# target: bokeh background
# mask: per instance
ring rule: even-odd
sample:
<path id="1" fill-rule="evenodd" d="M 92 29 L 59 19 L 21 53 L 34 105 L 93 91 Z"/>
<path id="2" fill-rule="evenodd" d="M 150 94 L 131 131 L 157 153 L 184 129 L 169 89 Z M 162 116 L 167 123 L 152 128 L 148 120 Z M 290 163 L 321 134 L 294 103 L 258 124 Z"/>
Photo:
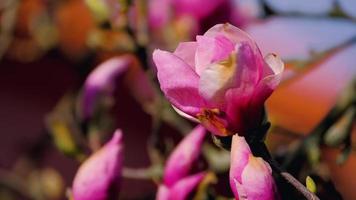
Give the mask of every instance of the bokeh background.
<path id="1" fill-rule="evenodd" d="M 237 0 L 227 1 L 223 6 L 217 7 L 201 20 L 188 12 L 179 16 L 174 5 L 164 7 L 166 0 L 145 1 L 138 0 L 131 4 L 124 1 L 112 1 L 122 6 L 102 8 L 100 1 L 82 0 L 1 0 L 0 5 L 0 183 L 0 199 L 66 199 L 66 193 L 80 164 L 77 159 L 65 154 L 57 147 L 53 130 L 48 122 L 51 115 L 65 97 L 70 98 L 78 94 L 88 73 L 106 58 L 128 52 L 143 56 L 146 60 L 145 70 L 151 68 L 154 75 L 154 67 L 151 60 L 152 49 L 157 48 L 174 49 L 178 42 L 190 40 L 194 35 L 202 33 L 213 24 L 229 22 L 248 32 L 256 41 L 264 55 L 269 52 L 273 52 L 281 56 L 287 66 L 283 82 L 268 101 L 267 106 L 270 121 L 273 125 L 267 140 L 269 148 L 278 156 L 289 150 L 313 130 L 323 119 L 350 85 L 354 95 L 356 72 L 356 0 Z M 115 103 L 111 110 L 113 123 L 125 132 L 125 156 L 124 165 L 133 168 L 149 167 L 150 161 L 147 151 L 147 142 L 152 124 L 152 117 L 144 112 L 139 104 L 129 93 L 126 87 L 118 80 L 114 95 Z M 356 199 L 356 180 L 355 121 L 351 119 L 351 145 L 345 161 L 339 161 L 345 145 L 320 145 L 321 156 L 317 163 L 308 169 L 326 180 L 331 180 L 344 199 Z M 124 178 L 121 199 L 147 199 L 154 197 L 156 186 L 153 181 Z M 169 125 L 163 125 L 160 132 L 169 132 L 176 140 L 180 137 L 176 130 Z M 150 15 L 155 15 L 166 20 L 162 23 L 154 24 Z M 342 134 L 342 116 L 338 122 L 340 128 L 336 134 Z M 134 33 L 133 37 L 124 27 L 128 25 Z M 229 17 L 221 16 L 229 10 Z"/>

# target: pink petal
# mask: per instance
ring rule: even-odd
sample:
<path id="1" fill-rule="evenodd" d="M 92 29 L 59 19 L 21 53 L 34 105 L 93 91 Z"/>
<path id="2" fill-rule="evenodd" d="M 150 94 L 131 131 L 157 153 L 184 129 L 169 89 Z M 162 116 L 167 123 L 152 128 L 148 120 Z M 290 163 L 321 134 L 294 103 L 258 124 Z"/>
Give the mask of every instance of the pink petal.
<path id="1" fill-rule="evenodd" d="M 154 29 L 158 28 L 162 28 L 163 26 L 167 24 L 170 18 L 170 9 L 171 5 L 170 0 L 151 0 L 149 1 L 148 2 L 148 20 L 150 27 Z"/>
<path id="2" fill-rule="evenodd" d="M 184 178 L 179 181 L 171 188 L 170 195 L 170 200 L 184 200 L 188 199 L 189 194 L 196 188 L 203 179 L 205 176 L 205 172 L 200 172 L 202 173 L 195 174 Z"/>
<path id="3" fill-rule="evenodd" d="M 101 95 L 112 95 L 112 93 L 116 87 L 115 82 L 116 79 L 122 76 L 125 76 L 125 79 L 128 83 L 128 87 L 131 93 L 139 103 L 144 106 L 151 103 L 155 101 L 155 95 L 153 87 L 151 83 L 144 72 L 141 68 L 135 56 L 129 55 L 123 55 L 121 56 L 112 58 L 106 61 L 101 64 L 94 70 L 90 74 L 86 80 L 83 87 L 82 102 L 82 106 L 83 118 L 87 119 L 91 118 L 95 111 L 96 105 L 98 100 Z"/>
<path id="4" fill-rule="evenodd" d="M 90 73 L 84 84 L 83 97 L 83 114 L 84 118 L 88 118 L 92 116 L 94 111 L 95 105 L 97 98 L 100 93 L 107 92 L 111 93 L 113 89 L 114 79 L 119 75 L 125 72 L 128 68 L 131 62 L 129 59 L 124 59 L 121 57 L 116 57 L 106 61 L 98 66 L 94 71 Z"/>
<path id="5" fill-rule="evenodd" d="M 195 67 L 195 54 L 197 47 L 197 42 L 181 42 L 176 49 L 173 54 L 174 54 L 183 60 L 188 64 L 190 65 L 193 70 Z"/>
<path id="6" fill-rule="evenodd" d="M 201 146 L 204 140 L 206 132 L 204 128 L 200 125 L 199 125 L 188 134 L 178 145 L 172 153 L 167 161 L 164 173 L 164 184 L 170 187 L 187 175 L 190 171 L 193 164 L 199 156 L 201 150 Z"/>
<path id="7" fill-rule="evenodd" d="M 275 185 L 274 180 L 272 175 L 272 171 L 268 163 L 267 163 L 261 158 L 257 158 L 250 154 L 249 160 L 241 175 L 242 180 L 241 184 L 244 192 L 247 196 L 247 200 L 275 200 Z"/>
<path id="8" fill-rule="evenodd" d="M 164 185 L 160 185 L 157 192 L 156 196 L 156 200 L 170 200 L 170 189 Z"/>
<path id="9" fill-rule="evenodd" d="M 226 59 L 234 49 L 234 44 L 227 38 L 221 35 L 215 37 L 197 36 L 197 48 L 195 56 L 195 71 L 200 75 L 208 65 Z"/>
<path id="10" fill-rule="evenodd" d="M 239 45 L 237 53 L 237 58 L 235 79 L 234 88 L 240 88 L 247 89 L 255 87 L 255 86 L 261 79 L 263 74 L 263 70 L 265 63 L 260 61 L 261 54 L 256 55 L 253 51 L 253 47 L 248 44 L 243 42 Z"/>
<path id="11" fill-rule="evenodd" d="M 260 121 L 263 109 L 263 103 L 271 93 L 273 90 L 267 95 L 263 96 L 264 98 L 260 95 L 257 99 L 262 101 L 255 102 L 254 99 L 255 94 L 262 94 L 262 91 L 267 92 L 260 84 L 264 74 L 268 75 L 273 73 L 273 71 L 269 66 L 266 68 L 264 63 L 260 63 L 259 59 L 255 55 L 253 51 L 249 45 L 245 43 L 242 43 L 237 54 L 237 63 L 234 81 L 230 89 L 227 90 L 225 95 L 226 107 L 226 114 L 231 126 L 230 128 L 242 135 L 247 134 L 244 132 L 250 131 L 256 127 Z M 280 74 L 275 76 L 277 81 Z"/>
<path id="12" fill-rule="evenodd" d="M 236 185 L 236 181 L 240 183 L 241 185 L 242 181 L 242 177 L 241 176 L 244 169 L 248 162 L 250 154 L 251 155 L 252 155 L 251 151 L 244 137 L 241 137 L 236 134 L 233 137 L 232 141 L 231 150 L 231 162 L 229 175 L 230 179 L 230 185 L 233 192 L 235 196 L 239 196 L 235 186 Z"/>
<path id="13" fill-rule="evenodd" d="M 227 103 L 225 113 L 226 111 L 226 116 L 227 120 L 229 123 L 229 129 L 236 133 L 240 135 L 244 135 L 248 133 L 248 129 L 252 127 L 256 124 L 254 124 L 251 122 L 258 120 L 254 118 L 254 113 L 250 112 L 250 105 L 251 98 L 253 94 L 253 90 L 243 91 L 242 89 L 238 88 L 234 88 L 232 89 L 227 90 L 226 95 L 226 101 Z"/>
<path id="14" fill-rule="evenodd" d="M 247 33 L 240 29 L 228 23 L 224 23 L 226 24 L 218 24 L 214 26 L 204 33 L 204 36 L 214 38 L 218 36 L 223 36 L 227 38 L 232 42 L 235 44 L 238 44 L 242 42 L 246 42 L 254 48 L 258 49 L 254 41 Z"/>
<path id="15" fill-rule="evenodd" d="M 120 130 L 117 130 L 114 135 L 112 139 L 106 144 L 97 152 L 87 159 L 80 167 L 74 179 L 72 188 L 73 194 L 74 199 L 79 200 L 104 200 L 114 198 L 114 197 L 110 195 L 118 195 L 113 193 L 109 193 L 109 189 L 113 189 L 118 193 L 120 180 L 122 164 L 123 155 L 122 154 L 122 134 Z"/>
<path id="16" fill-rule="evenodd" d="M 155 50 L 153 54 L 153 59 L 155 64 L 157 68 L 157 76 L 160 83 L 161 90 L 162 90 L 169 101 L 176 107 L 189 115 L 194 116 L 199 113 L 201 108 L 205 106 L 205 102 L 200 96 L 198 91 L 199 77 L 193 70 L 190 66 L 181 59 L 175 55 L 166 51 Z"/>
<path id="17" fill-rule="evenodd" d="M 279 84 L 282 77 L 282 73 L 284 68 L 284 64 L 279 57 L 273 54 L 270 54 L 266 56 L 265 61 L 266 62 L 265 77 L 260 81 L 255 89 L 253 97 L 251 101 L 252 109 L 255 108 L 255 113 L 264 106 L 264 103 L 267 99 L 273 92 Z"/>
<path id="18" fill-rule="evenodd" d="M 234 56 L 230 56 L 230 57 L 227 61 L 211 64 L 201 73 L 199 84 L 199 91 L 202 97 L 208 101 L 210 105 L 217 105 L 217 107 L 221 107 L 225 103 L 224 98 L 226 90 L 233 87 L 234 80 L 236 73 L 236 65 L 235 60 L 236 60 Z"/>

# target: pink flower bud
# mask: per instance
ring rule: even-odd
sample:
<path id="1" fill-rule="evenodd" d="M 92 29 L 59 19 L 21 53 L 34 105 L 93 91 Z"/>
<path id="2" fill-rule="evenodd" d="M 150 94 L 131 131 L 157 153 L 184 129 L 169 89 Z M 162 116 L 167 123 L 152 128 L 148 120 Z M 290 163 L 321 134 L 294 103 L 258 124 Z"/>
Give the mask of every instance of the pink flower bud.
<path id="1" fill-rule="evenodd" d="M 263 118 L 263 108 L 265 100 L 270 96 L 279 83 L 284 66 L 282 61 L 274 54 L 267 55 L 264 59 L 254 41 L 243 31 L 229 24 L 218 24 L 211 28 L 203 36 L 197 36 L 197 41 L 180 43 L 176 50 L 172 53 L 160 50 L 155 50 L 153 54 L 153 59 L 157 69 L 157 74 L 161 89 L 167 98 L 176 109 L 185 116 L 199 120 L 204 126 L 216 135 L 224 136 L 231 135 L 235 133 L 242 135 L 250 132 L 260 125 Z"/>
<path id="2" fill-rule="evenodd" d="M 83 163 L 80 167 L 74 179 L 72 188 L 73 194 L 73 198 L 76 200 L 103 200 L 114 199 L 118 194 L 121 174 L 123 155 L 122 148 L 122 134 L 121 130 L 116 130 L 115 134 L 110 141 L 103 146 L 100 150 L 96 152 Z"/>
<path id="3" fill-rule="evenodd" d="M 268 163 L 263 160 L 262 158 L 253 156 L 249 147 L 244 138 L 234 134 L 232 141 L 231 157 L 230 178 L 230 185 L 233 192 L 237 200 L 271 200 L 278 199 L 277 191 L 274 180 L 272 176 L 272 171 Z"/>
<path id="4" fill-rule="evenodd" d="M 181 179 L 176 182 L 173 186 L 169 187 L 165 185 L 160 185 L 158 190 L 156 199 L 159 200 L 186 200 L 189 195 L 199 184 L 203 179 L 205 176 L 205 172 L 201 172 Z"/>
<path id="5" fill-rule="evenodd" d="M 202 126 L 197 126 L 194 130 L 181 141 L 173 152 L 168 159 L 164 172 L 163 183 L 159 188 L 156 199 L 159 200 L 182 200 L 186 199 L 188 195 L 192 192 L 205 176 L 205 173 L 203 172 L 188 176 L 193 164 L 197 159 L 200 153 L 202 144 L 204 140 L 206 132 Z"/>
<path id="6" fill-rule="evenodd" d="M 197 159 L 200 153 L 202 144 L 206 134 L 205 128 L 201 126 L 197 126 L 194 130 L 181 141 L 172 153 L 167 161 L 165 168 L 164 175 L 164 181 L 165 185 L 170 186 L 174 185 L 177 181 L 184 177 L 188 175 L 193 164 Z"/>
<path id="7" fill-rule="evenodd" d="M 136 99 L 144 106 L 149 103 L 154 101 L 154 93 L 153 88 L 144 72 L 140 67 L 139 63 L 136 58 L 132 55 L 123 55 L 118 57 L 114 57 L 106 61 L 101 64 L 92 72 L 90 74 L 86 80 L 83 88 L 82 101 L 82 114 L 84 119 L 88 119 L 94 114 L 98 99 L 102 95 L 111 95 L 115 88 L 115 80 L 121 76 L 125 76 L 125 81 L 129 81 L 128 86 L 131 92 Z"/>

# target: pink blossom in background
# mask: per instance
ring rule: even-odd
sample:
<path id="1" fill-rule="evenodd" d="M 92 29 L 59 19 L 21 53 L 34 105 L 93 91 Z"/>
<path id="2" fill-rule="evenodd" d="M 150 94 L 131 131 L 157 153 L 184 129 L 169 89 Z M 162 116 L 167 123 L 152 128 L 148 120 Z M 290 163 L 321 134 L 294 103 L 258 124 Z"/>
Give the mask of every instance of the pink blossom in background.
<path id="1" fill-rule="evenodd" d="M 275 54 L 269 54 L 264 59 L 255 43 L 246 33 L 230 24 L 218 24 L 211 28 L 203 35 L 196 36 L 197 41 L 180 43 L 173 53 L 161 50 L 155 50 L 153 54 L 153 59 L 157 69 L 157 75 L 161 89 L 164 93 L 166 97 L 181 115 L 190 119 L 197 120 L 213 133 L 217 135 L 224 136 L 231 135 L 235 133 L 243 135 L 252 131 L 259 126 L 263 118 L 263 109 L 265 100 L 270 96 L 279 83 L 284 66 L 282 61 Z"/>
<path id="2" fill-rule="evenodd" d="M 151 102 L 152 104 L 155 100 L 155 96 L 154 92 L 153 87 L 150 82 L 144 71 L 142 70 L 136 57 L 127 54 L 125 55 L 114 57 L 102 63 L 95 68 L 90 74 L 86 80 L 84 84 L 82 95 L 82 114 L 84 119 L 89 119 L 94 115 L 96 107 L 98 103 L 98 99 L 103 95 L 110 96 L 113 92 L 116 87 L 115 82 L 120 76 L 125 76 L 125 80 L 129 89 L 131 93 L 136 99 L 144 107 L 148 107 Z"/>
<path id="3" fill-rule="evenodd" d="M 232 141 L 231 155 L 230 178 L 230 185 L 236 200 L 271 200 L 278 199 L 277 189 L 272 175 L 272 171 L 268 163 L 259 157 L 254 157 L 244 137 L 241 137 L 237 135 L 234 135 Z"/>
<path id="4" fill-rule="evenodd" d="M 186 26 L 195 26 L 187 28 L 192 31 L 191 35 L 194 35 L 205 30 L 215 24 L 220 23 L 225 23 L 227 22 L 237 26 L 243 26 L 261 15 L 262 11 L 261 6 L 256 0 L 208 0 L 210 1 L 202 0 L 150 0 L 148 3 L 148 19 L 150 27 L 154 29 L 161 28 L 173 21 L 180 21 L 182 20 L 186 22 Z"/>
<path id="5" fill-rule="evenodd" d="M 199 125 L 193 130 L 179 143 L 170 156 L 167 161 L 164 172 L 163 183 L 159 187 L 156 199 L 159 200 L 184 200 L 197 186 L 201 182 L 205 175 L 204 172 L 197 173 L 189 176 L 191 169 L 194 162 L 196 162 L 201 151 L 201 147 L 205 137 L 206 131 L 203 127 Z"/>
<path id="6" fill-rule="evenodd" d="M 103 146 L 100 150 L 96 152 L 85 161 L 80 167 L 74 179 L 72 188 L 73 196 L 74 200 L 102 200 L 113 199 L 117 197 L 119 190 L 122 166 L 123 158 L 123 153 L 122 134 L 121 130 L 116 130 L 111 140 Z"/>

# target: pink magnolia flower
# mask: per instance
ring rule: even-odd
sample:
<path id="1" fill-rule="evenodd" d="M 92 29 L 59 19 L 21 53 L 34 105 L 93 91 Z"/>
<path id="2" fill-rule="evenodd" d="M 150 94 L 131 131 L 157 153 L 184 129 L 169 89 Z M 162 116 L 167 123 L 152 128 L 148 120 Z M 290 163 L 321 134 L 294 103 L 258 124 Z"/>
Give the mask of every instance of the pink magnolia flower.
<path id="1" fill-rule="evenodd" d="M 239 200 L 271 200 L 278 199 L 277 189 L 272 175 L 272 171 L 268 163 L 263 160 L 262 158 L 253 156 L 249 147 L 244 137 L 241 137 L 237 135 L 234 135 L 232 141 L 231 157 L 230 176 L 230 185 L 236 199 Z"/>
<path id="2" fill-rule="evenodd" d="M 206 173 L 202 172 L 188 176 L 193 164 L 197 159 L 200 153 L 202 144 L 206 134 L 205 129 L 201 126 L 197 126 L 193 131 L 182 140 L 170 156 L 166 164 L 164 172 L 163 183 L 159 187 L 156 199 L 159 200 L 183 200 L 187 198 L 187 197 L 200 182 L 204 177 Z"/>
<path id="3" fill-rule="evenodd" d="M 123 158 L 122 133 L 120 130 L 116 130 L 111 140 L 103 146 L 100 150 L 95 153 L 84 162 L 80 167 L 74 179 L 72 188 L 73 194 L 73 198 L 76 200 L 105 200 L 112 199 L 116 198 L 118 194 L 121 175 L 122 164 Z"/>
<path id="4" fill-rule="evenodd" d="M 178 22 L 182 20 L 191 32 L 195 33 L 206 30 L 213 25 L 219 23 L 228 22 L 240 27 L 244 26 L 252 21 L 253 21 L 263 14 L 261 4 L 256 0 L 208 0 L 210 1 L 202 0 L 150 0 L 148 3 L 148 18 L 149 24 L 153 29 L 161 28 L 169 24 L 169 22 Z"/>
<path id="5" fill-rule="evenodd" d="M 218 24 L 211 28 L 203 35 L 196 36 L 197 41 L 180 43 L 176 50 L 172 53 L 160 50 L 155 50 L 153 54 L 153 59 L 157 69 L 157 74 L 161 89 L 167 98 L 180 114 L 190 119 L 197 120 L 213 133 L 217 135 L 224 136 L 231 135 L 235 133 L 243 135 L 255 129 L 261 122 L 263 118 L 263 109 L 265 100 L 269 97 L 279 83 L 284 66 L 282 61 L 275 54 L 270 54 L 263 58 L 255 42 L 243 31 L 229 24 Z"/>
<path id="6" fill-rule="evenodd" d="M 97 106 L 99 100 L 101 96 L 111 96 L 115 88 L 116 79 L 122 76 L 125 76 L 125 80 L 132 94 L 138 101 L 146 110 L 155 100 L 155 96 L 153 88 L 148 78 L 144 72 L 141 68 L 136 58 L 132 55 L 125 55 L 114 57 L 102 63 L 94 70 L 90 74 L 86 80 L 84 84 L 82 98 L 82 117 L 86 120 L 92 117 L 95 113 Z"/>
<path id="7" fill-rule="evenodd" d="M 195 20 L 199 21 L 213 14 L 216 9 L 223 4 L 229 3 L 224 0 L 212 0 L 208 1 L 202 0 L 150 0 L 148 3 L 148 15 L 149 23 L 152 28 L 159 28 L 167 24 L 170 20 L 182 17 L 189 17 Z"/>

